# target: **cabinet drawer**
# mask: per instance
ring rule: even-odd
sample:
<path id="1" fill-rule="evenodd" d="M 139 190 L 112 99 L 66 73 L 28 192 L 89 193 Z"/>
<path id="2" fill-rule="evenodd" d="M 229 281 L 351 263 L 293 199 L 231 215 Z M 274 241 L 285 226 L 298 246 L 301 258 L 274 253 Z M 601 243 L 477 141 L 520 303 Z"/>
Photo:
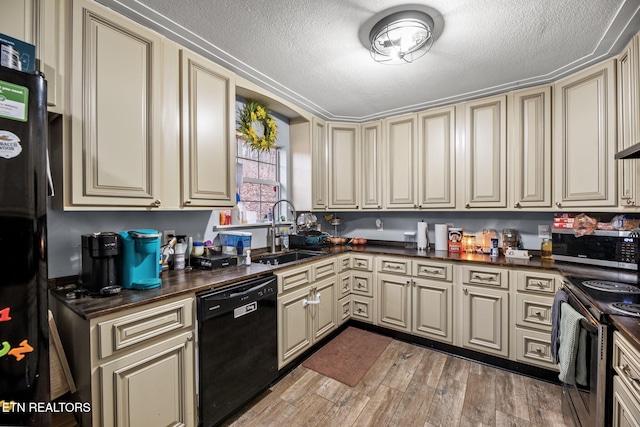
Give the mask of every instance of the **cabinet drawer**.
<path id="1" fill-rule="evenodd" d="M 338 301 L 338 323 L 339 325 L 351 318 L 351 296 L 347 296 L 342 298 Z"/>
<path id="2" fill-rule="evenodd" d="M 338 289 L 337 287 L 338 294 L 338 298 L 341 298 L 350 294 L 351 290 L 352 276 L 351 272 L 347 271 L 339 274 L 338 277 Z"/>
<path id="3" fill-rule="evenodd" d="M 541 293 L 552 295 L 554 295 L 558 288 L 558 284 L 560 280 L 559 276 L 533 271 L 513 271 L 518 291 L 523 291 Z"/>
<path id="4" fill-rule="evenodd" d="M 312 271 L 309 265 L 303 265 L 303 266 L 275 273 L 278 280 L 278 293 L 280 294 L 311 283 L 313 281 L 312 276 Z"/>
<path id="5" fill-rule="evenodd" d="M 415 277 L 419 277 L 440 280 L 451 282 L 452 280 L 452 274 L 453 268 L 452 264 L 425 260 L 414 261 L 413 262 L 413 274 Z"/>
<path id="6" fill-rule="evenodd" d="M 486 267 L 466 266 L 462 266 L 462 279 L 463 283 L 484 286 L 508 289 L 508 270 Z"/>
<path id="7" fill-rule="evenodd" d="M 640 426 L 640 402 L 634 399 L 623 380 L 618 376 L 614 375 L 613 388 L 613 420 L 612 425 L 616 427 L 621 426 L 631 426 L 635 427 Z"/>
<path id="8" fill-rule="evenodd" d="M 97 323 L 98 345 L 98 354 L 101 359 L 112 355 L 131 346 L 142 343 L 180 329 L 191 327 L 193 323 L 193 299 L 189 298 L 112 319 Z"/>
<path id="9" fill-rule="evenodd" d="M 365 322 L 372 323 L 374 322 L 373 315 L 373 299 L 368 297 L 364 297 L 353 295 L 352 294 L 351 299 L 352 304 L 351 305 L 352 310 L 351 315 L 353 319 Z"/>
<path id="10" fill-rule="evenodd" d="M 640 403 L 640 381 L 636 380 L 640 377 L 640 358 L 637 354 L 635 347 L 630 344 L 617 330 L 614 334 L 613 356 L 612 364 L 615 370 L 632 394 L 635 399 Z"/>
<path id="11" fill-rule="evenodd" d="M 378 266 L 377 268 L 378 272 L 389 273 L 404 275 L 411 275 L 411 259 L 406 258 L 381 257 L 377 258 L 378 262 Z"/>
<path id="12" fill-rule="evenodd" d="M 352 259 L 352 258 L 350 254 L 344 254 L 346 255 L 342 255 L 337 258 L 338 268 L 338 272 L 341 273 L 350 269 L 351 269 Z"/>
<path id="13" fill-rule="evenodd" d="M 353 271 L 351 281 L 351 292 L 354 294 L 373 297 L 373 290 L 374 286 L 373 279 L 373 273 L 365 272 Z"/>
<path id="14" fill-rule="evenodd" d="M 352 269 L 359 270 L 369 271 L 373 271 L 373 256 L 362 255 L 358 254 L 359 255 L 352 255 Z"/>
<path id="15" fill-rule="evenodd" d="M 313 264 L 312 267 L 313 281 L 317 281 L 325 278 L 334 276 L 337 272 L 337 262 L 335 258 L 330 258 L 330 259 L 318 262 Z"/>
<path id="16" fill-rule="evenodd" d="M 516 360 L 522 362 L 539 366 L 557 371 L 558 369 L 553 360 L 551 353 L 551 343 L 550 333 L 530 330 L 526 329 L 516 328 Z"/>
<path id="17" fill-rule="evenodd" d="M 516 323 L 517 325 L 541 329 L 551 331 L 552 324 L 551 313 L 553 302 L 552 298 L 523 294 L 516 294 Z"/>

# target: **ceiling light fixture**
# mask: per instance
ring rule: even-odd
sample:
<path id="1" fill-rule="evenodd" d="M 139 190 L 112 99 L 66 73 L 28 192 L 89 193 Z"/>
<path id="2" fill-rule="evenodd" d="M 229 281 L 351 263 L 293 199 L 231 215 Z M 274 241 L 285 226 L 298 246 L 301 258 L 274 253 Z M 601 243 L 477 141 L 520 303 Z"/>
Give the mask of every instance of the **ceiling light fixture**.
<path id="1" fill-rule="evenodd" d="M 430 50 L 433 43 L 433 37 L 434 21 L 428 13 L 412 10 L 397 12 L 389 15 L 377 22 L 373 27 L 369 35 L 370 47 L 370 54 L 375 61 L 386 64 L 395 64 L 410 63 L 421 57 Z"/>

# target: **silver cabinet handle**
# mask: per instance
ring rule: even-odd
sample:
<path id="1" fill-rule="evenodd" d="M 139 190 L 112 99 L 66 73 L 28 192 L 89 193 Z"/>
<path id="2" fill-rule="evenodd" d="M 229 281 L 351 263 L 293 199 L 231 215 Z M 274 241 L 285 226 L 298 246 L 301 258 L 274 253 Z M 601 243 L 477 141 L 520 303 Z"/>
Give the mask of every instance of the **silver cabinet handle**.
<path id="1" fill-rule="evenodd" d="M 536 316 L 541 317 L 542 317 L 542 313 L 540 311 L 536 311 L 535 314 Z"/>
<path id="2" fill-rule="evenodd" d="M 635 201 L 631 199 L 627 199 L 626 204 L 629 205 L 635 205 Z"/>
<path id="3" fill-rule="evenodd" d="M 468 289 L 467 288 L 463 288 L 463 291 L 465 295 L 468 294 Z"/>
<path id="4" fill-rule="evenodd" d="M 186 340 L 189 342 L 193 341 L 193 337 L 191 334 L 187 336 Z"/>
<path id="5" fill-rule="evenodd" d="M 561 208 L 562 206 L 560 202 L 557 202 L 555 203 L 556 207 Z"/>
<path id="6" fill-rule="evenodd" d="M 424 272 L 428 274 L 437 275 L 442 275 L 442 271 L 440 270 L 433 270 L 425 268 L 423 271 Z"/>
<path id="7" fill-rule="evenodd" d="M 541 353 L 542 353 L 542 349 L 539 347 L 537 347 L 536 350 L 536 352 Z"/>
<path id="8" fill-rule="evenodd" d="M 494 276 L 490 276 L 482 275 L 476 273 L 472 275 L 472 280 L 475 279 L 485 282 L 495 280 L 495 278 Z"/>
<path id="9" fill-rule="evenodd" d="M 309 305 L 316 305 L 320 304 L 320 302 L 321 294 L 319 293 L 316 294 L 316 299 L 314 300 L 309 300 L 305 299 L 302 301 L 302 305 L 304 309 L 305 308 Z"/>
<path id="10" fill-rule="evenodd" d="M 516 202 L 514 206 L 514 208 L 522 208 L 522 204 L 521 206 L 520 202 Z"/>
<path id="11" fill-rule="evenodd" d="M 156 199 L 153 203 L 154 205 L 159 206 L 161 205 L 161 201 L 160 199 Z"/>
<path id="12" fill-rule="evenodd" d="M 623 372 L 627 378 L 633 382 L 637 388 L 640 384 L 640 378 L 632 375 L 631 371 L 628 365 L 626 364 L 625 364 L 622 369 Z"/>
<path id="13" fill-rule="evenodd" d="M 464 207 L 467 209 L 470 209 L 470 203 L 466 203 Z"/>
<path id="14" fill-rule="evenodd" d="M 186 205 L 188 205 L 192 203 L 192 201 L 190 200 L 185 200 L 184 203 Z"/>

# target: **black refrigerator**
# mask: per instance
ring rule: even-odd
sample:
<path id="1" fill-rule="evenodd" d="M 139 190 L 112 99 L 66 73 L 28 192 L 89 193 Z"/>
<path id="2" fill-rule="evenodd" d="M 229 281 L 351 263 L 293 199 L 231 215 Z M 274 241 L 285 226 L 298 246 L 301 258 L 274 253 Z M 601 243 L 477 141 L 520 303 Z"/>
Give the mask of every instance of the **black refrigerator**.
<path id="1" fill-rule="evenodd" d="M 48 187 L 47 172 L 47 121 L 46 82 L 41 72 L 27 73 L 0 66 L 0 426 L 50 426 L 51 412 L 41 405 L 49 403 L 48 300 L 46 242 L 46 218 Z"/>

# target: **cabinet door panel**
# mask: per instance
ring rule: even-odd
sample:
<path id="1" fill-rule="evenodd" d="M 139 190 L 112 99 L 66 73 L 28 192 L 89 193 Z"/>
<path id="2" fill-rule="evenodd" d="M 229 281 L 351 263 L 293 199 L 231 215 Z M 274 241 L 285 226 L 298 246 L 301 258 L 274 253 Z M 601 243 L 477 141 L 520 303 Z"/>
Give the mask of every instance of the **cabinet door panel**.
<path id="1" fill-rule="evenodd" d="M 314 342 L 324 337 L 337 327 L 337 311 L 336 313 L 337 304 L 336 283 L 335 278 L 331 278 L 313 285 L 316 294 L 311 297 L 320 301 L 320 303 L 313 306 L 313 320 Z"/>
<path id="2" fill-rule="evenodd" d="M 194 351 L 191 342 L 192 332 L 188 332 L 131 354 L 99 367 L 99 379 L 102 385 L 102 425 L 121 426 L 154 425 L 194 425 L 193 414 L 195 392 L 193 363 Z"/>
<path id="3" fill-rule="evenodd" d="M 391 275 L 379 274 L 377 295 L 378 303 L 378 314 L 377 319 L 379 325 L 405 331 L 409 331 L 411 326 L 411 320 L 410 315 L 411 311 L 410 302 L 410 278 L 395 277 Z"/>
<path id="4" fill-rule="evenodd" d="M 512 171 L 514 203 L 516 208 L 525 207 L 551 207 L 551 89 L 548 85 L 544 87 L 515 92 L 513 98 L 513 126 L 512 139 L 508 147 L 513 148 L 514 158 Z"/>
<path id="5" fill-rule="evenodd" d="M 476 101 L 465 104 L 466 118 L 466 184 L 465 207 L 506 207 L 506 96 L 497 96 Z"/>
<path id="6" fill-rule="evenodd" d="M 162 104 L 160 75 L 161 38 L 121 17 L 92 3 L 74 2 L 74 18 L 73 59 L 73 82 L 72 123 L 73 204 L 99 205 L 151 206 L 159 194 L 160 148 L 162 137 L 158 131 L 161 121 L 159 109 Z M 121 73 L 126 69 L 126 79 Z"/>
<path id="7" fill-rule="evenodd" d="M 504 291 L 498 291 L 467 286 L 463 288 L 463 346 L 477 350 L 491 353 L 502 356 L 508 357 L 508 293 Z"/>
<path id="8" fill-rule="evenodd" d="M 311 318 L 308 313 L 309 306 L 303 308 L 303 300 L 312 298 L 309 287 L 291 293 L 284 297 L 278 299 L 278 323 L 279 331 L 278 338 L 279 344 L 278 348 L 279 368 L 281 368 L 311 346 L 312 341 L 311 324 Z"/>
<path id="9" fill-rule="evenodd" d="M 2 34 L 30 43 L 35 44 L 36 28 L 36 12 L 38 0 L 3 0 L 2 5 L 2 12 L 0 15 L 0 28 L 2 28 Z"/>
<path id="10" fill-rule="evenodd" d="M 359 144 L 359 126 L 355 125 L 328 123 L 329 135 L 329 207 L 339 209 L 357 209 L 359 196 L 360 155 Z"/>
<path id="11" fill-rule="evenodd" d="M 180 56 L 182 75 L 182 89 L 181 94 L 182 114 L 183 203 L 192 206 L 231 206 L 235 204 L 235 153 L 232 133 L 234 116 L 235 86 L 233 81 L 223 69 L 188 51 L 182 50 Z"/>
<path id="12" fill-rule="evenodd" d="M 450 283 L 444 283 L 435 281 L 419 280 L 414 279 L 413 296 L 413 333 L 430 338 L 450 343 L 452 343 L 453 337 L 453 302 L 452 293 L 453 285 Z"/>
<path id="13" fill-rule="evenodd" d="M 640 121 L 637 117 L 640 107 L 640 81 L 639 83 L 640 73 L 638 60 L 639 46 L 639 40 L 636 35 L 630 42 L 622 53 L 617 57 L 617 97 L 618 117 L 617 137 L 618 143 L 617 150 L 621 151 L 636 143 L 638 135 L 638 128 Z M 637 162 L 633 160 L 624 160 L 617 163 L 619 174 L 619 184 L 618 188 L 619 204 L 625 207 L 635 207 L 637 200 Z"/>
<path id="14" fill-rule="evenodd" d="M 419 180 L 419 204 L 421 208 L 450 208 L 455 207 L 455 107 L 450 107 L 441 109 L 433 110 L 418 115 L 419 128 L 418 132 Z"/>
<path id="15" fill-rule="evenodd" d="M 616 205 L 616 166 L 614 162 L 616 124 L 615 85 L 615 61 L 607 62 L 580 73 L 556 84 L 555 89 L 554 153 L 555 175 L 554 174 L 556 207 L 611 206 Z"/>
<path id="16" fill-rule="evenodd" d="M 312 121 L 312 208 L 317 209 L 326 210 L 328 206 L 328 190 L 327 192 L 328 180 L 327 172 L 328 166 L 327 131 L 325 122 L 314 117 Z"/>
<path id="17" fill-rule="evenodd" d="M 363 209 L 380 209 L 382 205 L 382 179 L 383 175 L 382 168 L 382 161 L 383 151 L 381 122 L 362 125 L 361 130 L 361 137 L 362 143 L 361 147 L 362 153 L 361 196 L 361 205 Z"/>
<path id="18" fill-rule="evenodd" d="M 415 115 L 411 115 L 385 120 L 385 143 L 386 177 L 385 188 L 386 208 L 417 208 L 416 197 L 416 182 L 415 178 L 416 164 L 416 144 L 417 132 Z"/>

